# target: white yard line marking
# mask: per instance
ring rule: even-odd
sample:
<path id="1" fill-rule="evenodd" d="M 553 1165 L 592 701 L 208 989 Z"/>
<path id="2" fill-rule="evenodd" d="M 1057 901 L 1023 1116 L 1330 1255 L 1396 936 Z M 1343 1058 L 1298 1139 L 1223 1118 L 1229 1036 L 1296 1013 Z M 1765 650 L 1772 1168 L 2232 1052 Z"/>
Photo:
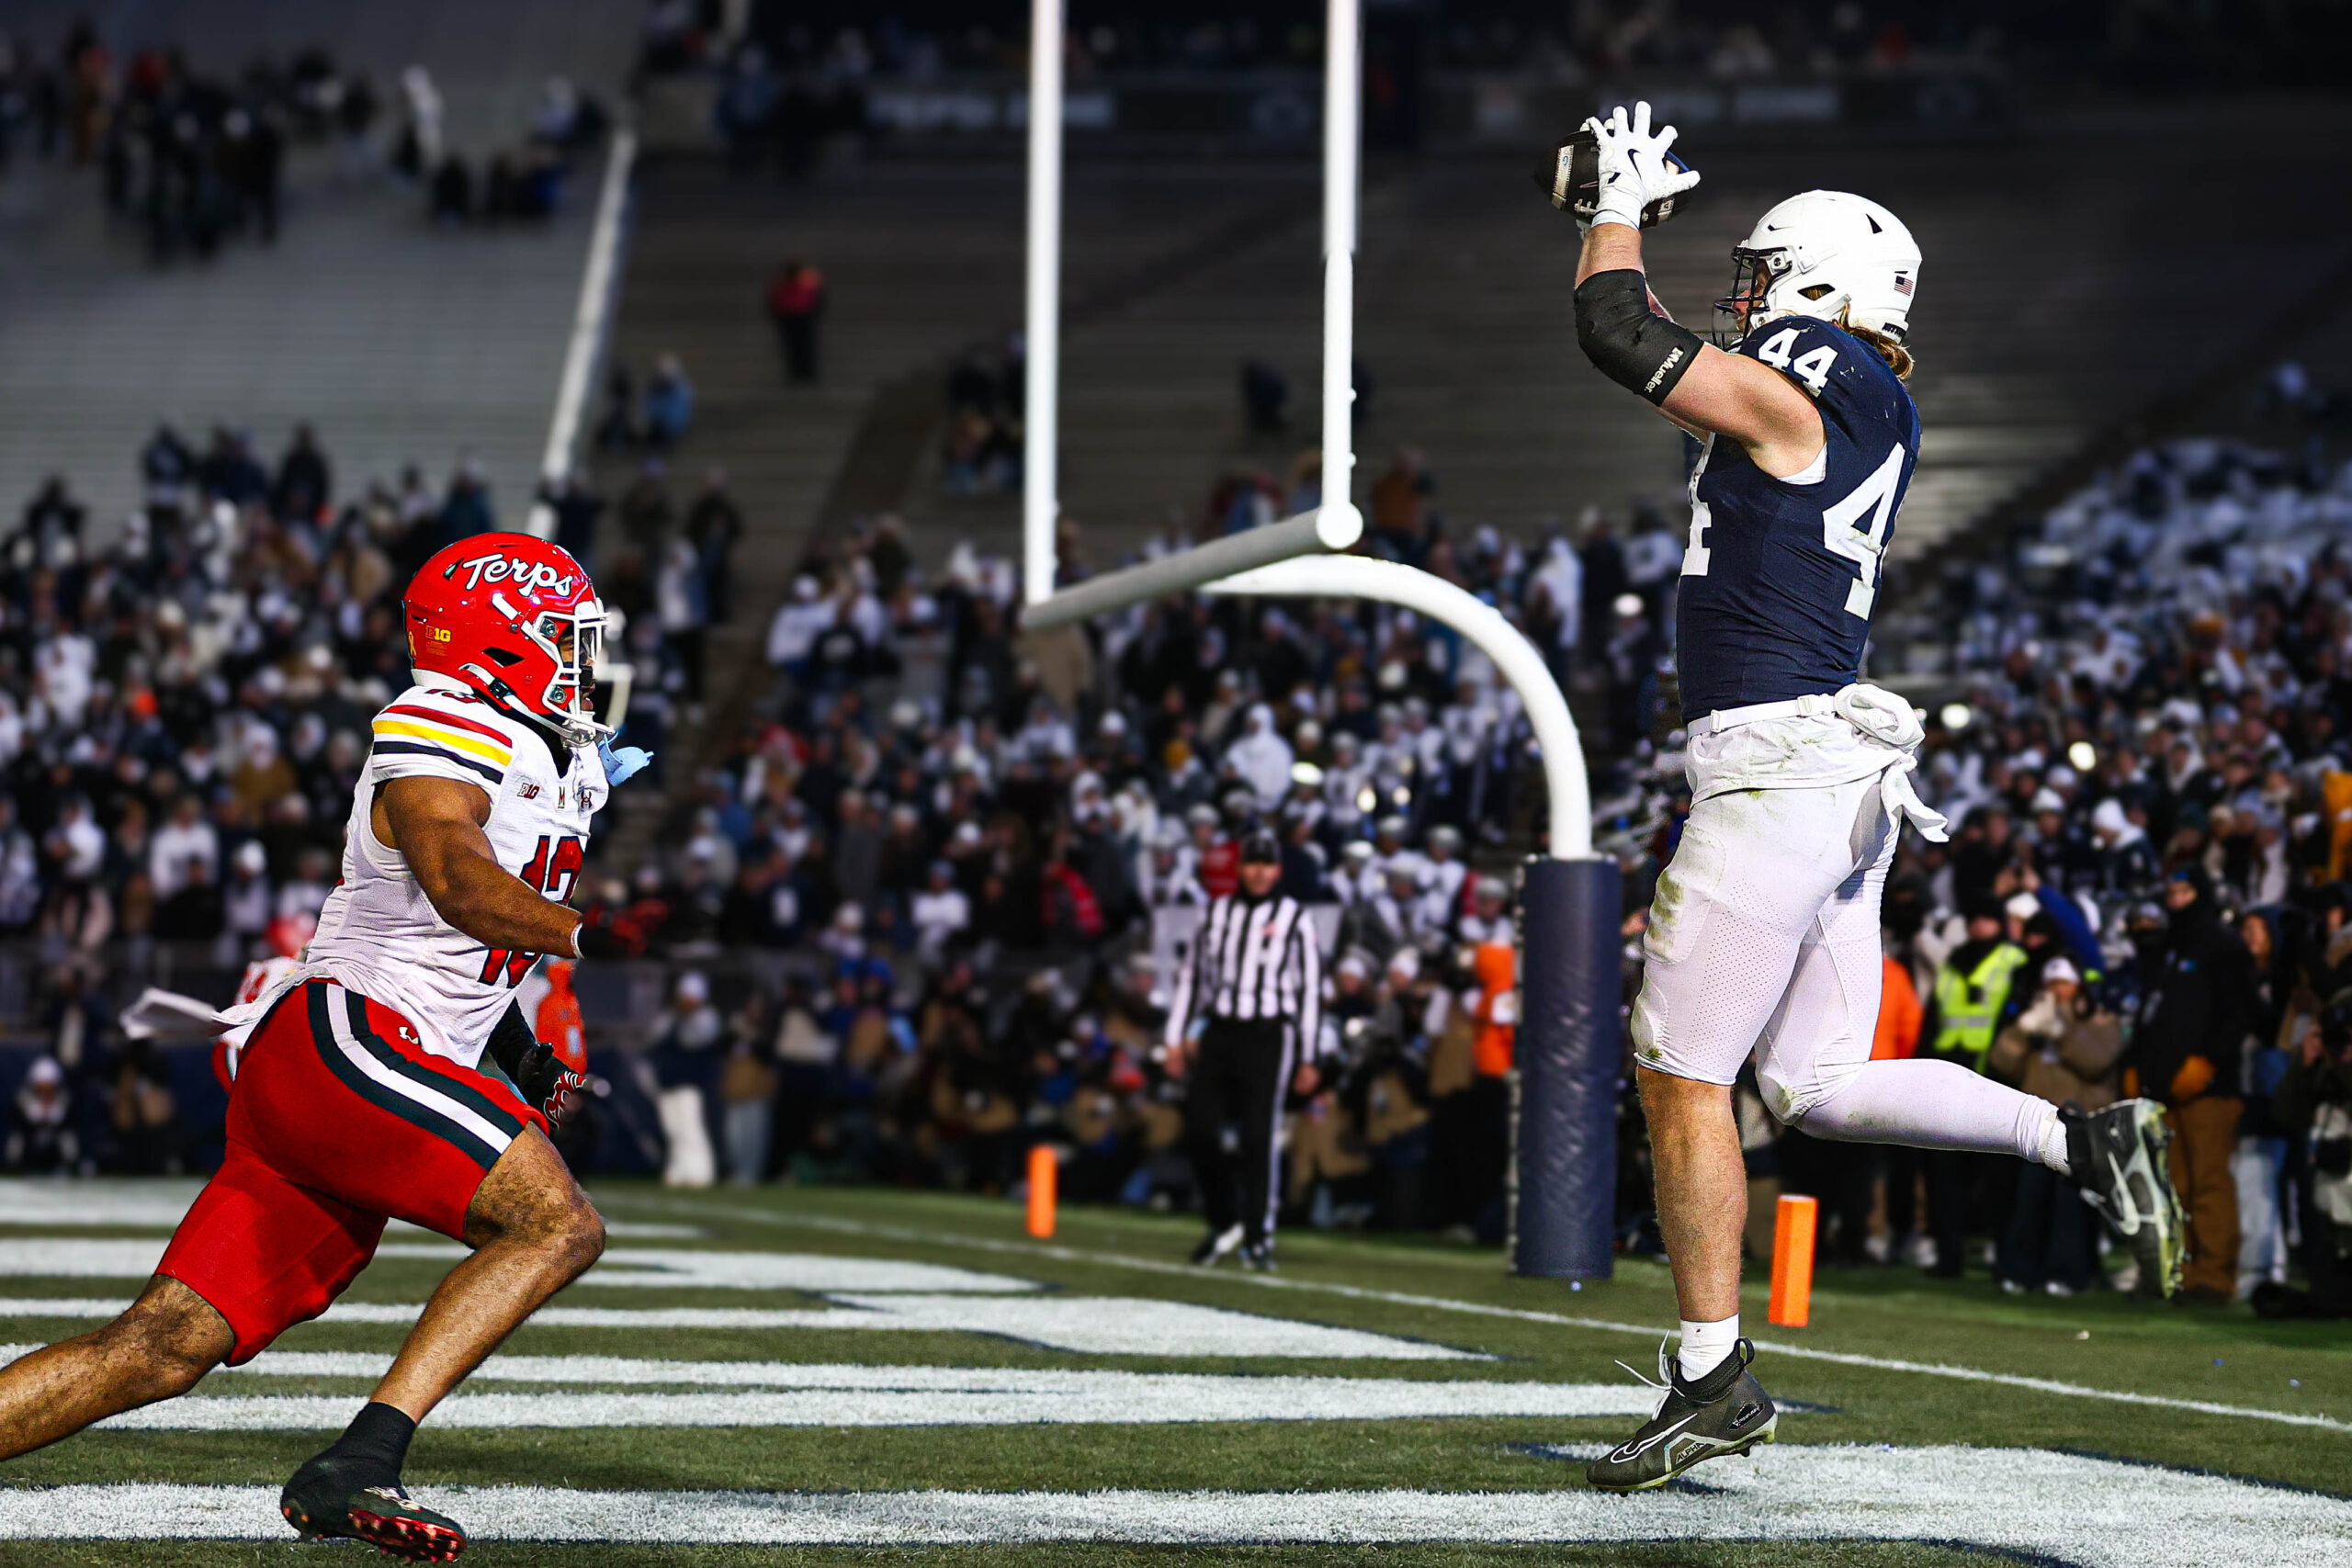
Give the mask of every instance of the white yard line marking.
<path id="1" fill-rule="evenodd" d="M 2065 1397 L 2107 1401 L 2274 1423 L 2352 1434 L 2352 1422 L 2330 1416 L 2115 1390 L 1961 1366 L 1834 1351 L 1777 1340 L 1758 1340 L 1758 1349 L 1794 1358 L 1996 1385 Z M 1166 1260 L 1043 1244 L 963 1235 L 814 1215 L 794 1215 L 719 1204 L 668 1200 L 662 1207 L 711 1219 L 810 1228 L 869 1238 L 960 1247 L 1195 1279 L 1203 1278 L 1198 1268 Z M 1273 1275 L 1235 1272 L 1216 1278 L 1279 1291 L 1305 1292 L 1453 1313 L 1658 1338 L 1673 1332 L 1670 1325 L 1635 1324 Z"/>
<path id="2" fill-rule="evenodd" d="M 1568 1487 L 1510 1492 L 886 1492 L 831 1494 L 576 1491 L 526 1487 L 427 1488 L 421 1500 L 458 1516 L 480 1540 L 875 1546 L 1080 1540 L 1175 1544 L 1262 1543 L 1920 1540 L 1954 1543 L 2083 1568 L 2202 1568 L 2220 1561 L 2261 1562 L 2268 1568 L 2336 1568 L 2352 1550 L 2352 1501 L 2215 1477 L 2061 1453 L 2021 1450 L 1783 1447 L 1704 1467 L 1696 1487 L 1618 1498 Z M 284 1540 L 275 1488 L 130 1485 L 0 1489 L 0 1538 Z"/>
<path id="3" fill-rule="evenodd" d="M 93 1181 L 34 1178 L 0 1179 L 0 1224 L 28 1227 L 155 1229 L 169 1231 L 176 1227 L 204 1183 L 197 1179 L 151 1179 Z M 607 1220 L 607 1234 L 627 1239 L 693 1239 L 707 1234 L 703 1227 L 688 1224 Z M 385 1234 L 396 1237 L 421 1237 L 431 1234 L 401 1221 L 391 1221 Z"/>
<path id="4" fill-rule="evenodd" d="M 643 1330 L 712 1329 L 958 1332 L 991 1336 L 1078 1354 L 1207 1358 L 1302 1358 L 1418 1361 L 1485 1361 L 1494 1358 L 1443 1345 L 1349 1328 L 1152 1298 L 878 1293 L 827 1296 L 825 1305 L 804 1308 L 611 1308 L 562 1305 L 541 1308 L 530 1320 L 535 1326 Z M 117 1300 L 0 1297 L 0 1316 L 111 1318 L 129 1303 Z M 424 1310 L 419 1303 L 340 1303 L 330 1308 L 322 1320 L 331 1324 L 412 1325 Z"/>
<path id="5" fill-rule="evenodd" d="M 1261 1356 L 1424 1360 L 1491 1359 L 1475 1352 L 1367 1331 L 1154 1299 L 1061 1296 L 1001 1297 L 843 1294 L 828 1298 L 845 1306 L 881 1315 L 875 1327 L 970 1332 L 1001 1336 L 1064 1350 L 1086 1353 L 1185 1357 Z"/>
<path id="6" fill-rule="evenodd" d="M 820 1292 L 848 1292 L 1024 1293 L 1041 1289 L 1035 1281 L 941 1265 L 887 1258 L 781 1253 L 622 1247 L 608 1249 L 596 1266 L 573 1287 L 691 1287 Z"/>
<path id="7" fill-rule="evenodd" d="M 1584 1384 L 910 1367 L 760 1367 L 746 1363 L 743 1381 L 778 1386 L 715 1392 L 463 1393 L 435 1407 L 432 1422 L 441 1428 L 735 1427 L 1150 1424 L 1295 1420 L 1389 1420 L 1466 1417 L 1645 1417 L 1656 1399 L 1637 1384 Z M 189 1396 L 107 1418 L 105 1428 L 148 1430 L 337 1430 L 348 1423 L 366 1393 L 336 1395 Z M 477 1381 L 605 1382 L 613 1359 L 580 1358 L 584 1366 L 561 1368 L 564 1358 L 523 1358 L 537 1366 L 485 1368 Z M 388 1357 L 297 1357 L 256 1369 L 267 1373 L 368 1378 L 380 1373 Z M 736 1364 L 644 1361 L 612 1382 L 733 1382 Z"/>
<path id="8" fill-rule="evenodd" d="M 1036 1292 L 1034 1281 L 935 1264 L 885 1258 L 786 1253 L 615 1247 L 576 1287 L 707 1288 L 821 1292 L 976 1292 L 1009 1294 Z M 165 1247 L 162 1240 L 72 1237 L 0 1238 L 0 1277 L 143 1279 L 152 1274 Z M 384 1242 L 376 1252 L 380 1259 L 455 1260 L 468 1254 L 459 1243 L 438 1239 Z"/>

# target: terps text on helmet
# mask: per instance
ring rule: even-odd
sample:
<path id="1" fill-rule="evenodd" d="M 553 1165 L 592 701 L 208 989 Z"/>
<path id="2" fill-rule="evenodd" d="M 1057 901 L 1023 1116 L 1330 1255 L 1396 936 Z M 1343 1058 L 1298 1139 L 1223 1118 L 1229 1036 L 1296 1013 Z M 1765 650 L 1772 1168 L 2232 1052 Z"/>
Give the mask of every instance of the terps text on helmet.
<path id="1" fill-rule="evenodd" d="M 543 592 L 551 592 L 560 597 L 569 597 L 573 590 L 575 577 L 547 562 L 530 562 L 519 558 L 492 553 L 452 563 L 444 575 L 453 580 L 459 572 L 467 573 L 466 590 L 472 591 L 486 583 L 512 581 L 519 592 L 534 598 Z"/>

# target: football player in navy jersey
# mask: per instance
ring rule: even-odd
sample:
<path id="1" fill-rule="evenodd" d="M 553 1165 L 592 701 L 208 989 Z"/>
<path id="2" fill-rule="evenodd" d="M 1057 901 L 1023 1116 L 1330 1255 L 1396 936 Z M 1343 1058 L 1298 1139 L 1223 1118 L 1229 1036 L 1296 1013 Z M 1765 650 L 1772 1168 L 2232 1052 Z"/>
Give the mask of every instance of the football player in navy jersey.
<path id="1" fill-rule="evenodd" d="M 1640 231 L 1699 181 L 1642 105 L 1587 122 L 1583 158 L 1599 150 L 1574 297 L 1577 342 L 1595 366 L 1705 445 L 1690 481 L 1690 525 L 1679 595 L 1676 638 L 1692 806 L 1672 861 L 1660 876 L 1645 938 L 1645 977 L 1630 1025 L 1651 1142 L 1658 1215 L 1684 1321 L 1657 1416 L 1588 1472 L 1594 1486 L 1621 1492 L 1657 1486 L 1702 1461 L 1770 1441 L 1778 1421 L 1736 1315 L 1747 1189 L 1730 1088 L 1751 1055 L 1765 1104 L 1780 1122 L 1822 1138 L 2013 1154 L 2074 1176 L 2087 1201 L 2132 1243 L 2146 1287 L 2169 1295 L 2180 1277 L 2182 1214 L 2165 1170 L 2164 1125 L 2154 1103 L 2131 1100 L 2093 1115 L 2051 1106 L 1947 1060 L 1871 1060 L 1881 988 L 1880 895 L 1904 820 L 1941 840 L 1944 820 L 1921 804 L 1909 783 L 1923 729 L 1907 701 L 1861 681 L 1882 560 L 1919 448 L 1905 342 L 1921 256 L 1907 229 L 1880 204 L 1846 193 L 1811 190 L 1771 208 L 1734 252 L 1735 277 L 1720 344 L 1706 343 L 1668 316 L 1646 288 Z M 1573 143 L 1559 150 L 1555 203 L 1570 196 Z"/>

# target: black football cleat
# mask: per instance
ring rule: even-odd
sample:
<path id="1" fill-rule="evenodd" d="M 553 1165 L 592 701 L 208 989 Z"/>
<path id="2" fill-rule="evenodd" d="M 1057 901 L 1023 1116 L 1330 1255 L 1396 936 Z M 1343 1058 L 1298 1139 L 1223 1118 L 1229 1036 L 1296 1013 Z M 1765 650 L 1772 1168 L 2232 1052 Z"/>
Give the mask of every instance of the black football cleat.
<path id="1" fill-rule="evenodd" d="M 1192 1252 L 1190 1261 L 1195 1266 L 1211 1267 L 1240 1247 L 1245 1235 L 1244 1228 L 1237 1223 L 1222 1231 L 1210 1231 Z"/>
<path id="2" fill-rule="evenodd" d="M 1241 1250 L 1240 1260 L 1244 1269 L 1251 1272 L 1271 1273 L 1276 1271 L 1271 1240 L 1245 1246 Z"/>
<path id="3" fill-rule="evenodd" d="M 2066 1130 L 2069 1165 L 2086 1201 L 2126 1242 L 2137 1264 L 2140 1292 L 2171 1298 L 2180 1290 L 2186 1250 L 2186 1213 L 2170 1177 L 2167 1155 L 2170 1134 L 2158 1104 L 2146 1099 L 2121 1100 L 2093 1113 L 2069 1103 L 2058 1112 Z"/>
<path id="4" fill-rule="evenodd" d="M 349 1466 L 322 1454 L 303 1464 L 281 1493 L 281 1512 L 303 1540 L 351 1539 L 375 1547 L 386 1555 L 406 1562 L 448 1562 L 457 1560 L 468 1542 L 463 1529 L 452 1519 L 415 1504 L 397 1483 L 361 1486 Z"/>
<path id="5" fill-rule="evenodd" d="M 1659 1354 L 1664 1393 L 1657 1413 L 1625 1443 L 1588 1465 L 1587 1479 L 1595 1490 L 1623 1493 L 1657 1488 L 1706 1460 L 1747 1452 L 1757 1445 L 1775 1441 L 1778 1410 L 1748 1369 L 1755 1356 L 1752 1342 L 1743 1337 L 1724 1360 L 1696 1382 L 1687 1382 L 1662 1343 Z"/>

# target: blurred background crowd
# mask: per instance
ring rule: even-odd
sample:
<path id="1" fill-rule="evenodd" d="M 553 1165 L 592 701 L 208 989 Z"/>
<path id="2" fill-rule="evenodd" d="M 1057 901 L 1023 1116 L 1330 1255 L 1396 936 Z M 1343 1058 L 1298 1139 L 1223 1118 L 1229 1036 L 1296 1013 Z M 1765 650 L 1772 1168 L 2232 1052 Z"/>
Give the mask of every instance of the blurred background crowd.
<path id="1" fill-rule="evenodd" d="M 447 131 L 444 97 L 430 71 L 418 64 L 384 86 L 317 46 L 253 55 L 232 74 L 200 71 L 177 44 L 114 53 L 88 21 L 76 20 L 54 52 L 0 29 L 0 176 L 20 157 L 96 165 L 108 220 L 140 235 L 153 262 L 209 261 L 232 240 L 274 244 L 279 234 L 288 150 L 311 147 L 329 152 L 341 177 L 354 181 L 385 170 L 415 186 L 435 221 L 450 223 L 538 219 L 555 211 L 575 157 L 599 145 L 610 121 L 602 103 L 561 75 L 547 79 L 522 134 L 512 143 L 472 153 L 452 142 Z"/>

